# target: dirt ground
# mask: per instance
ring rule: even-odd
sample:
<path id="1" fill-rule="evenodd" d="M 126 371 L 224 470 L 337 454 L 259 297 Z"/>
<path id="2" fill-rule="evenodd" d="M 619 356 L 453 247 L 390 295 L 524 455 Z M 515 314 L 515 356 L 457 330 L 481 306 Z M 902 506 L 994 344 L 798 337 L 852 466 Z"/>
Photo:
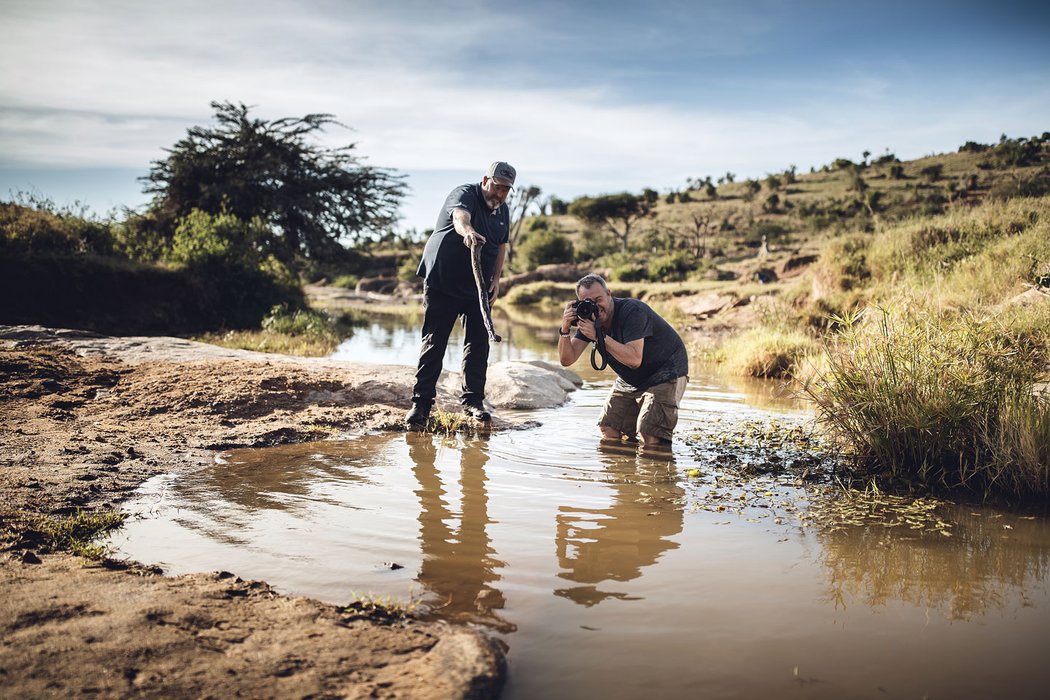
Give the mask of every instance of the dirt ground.
<path id="1" fill-rule="evenodd" d="M 228 350 L 171 338 L 107 338 L 81 332 L 0 325 L 0 686 L 5 697 L 64 697 L 86 693 L 96 697 L 292 697 L 480 698 L 497 696 L 504 680 L 504 660 L 496 644 L 476 630 L 440 624 L 384 620 L 309 600 L 278 595 L 264 583 L 243 581 L 224 571 L 175 577 L 135 564 L 101 564 L 50 549 L 39 527 L 39 518 L 114 507 L 152 474 L 191 471 L 211 462 L 217 449 L 304 441 L 375 429 L 399 429 L 413 381 L 410 368 L 349 364 Z"/>

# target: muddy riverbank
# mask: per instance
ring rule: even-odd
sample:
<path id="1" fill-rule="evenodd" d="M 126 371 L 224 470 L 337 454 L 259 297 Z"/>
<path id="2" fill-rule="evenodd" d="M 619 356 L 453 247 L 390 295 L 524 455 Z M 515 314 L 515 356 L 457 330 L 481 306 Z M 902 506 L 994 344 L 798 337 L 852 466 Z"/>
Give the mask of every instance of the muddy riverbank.
<path id="1" fill-rule="evenodd" d="M 233 351 L 171 338 L 113 338 L 33 327 L 0 327 L 0 601 L 0 683 L 14 697 L 91 693 L 103 697 L 158 696 L 214 696 L 494 697 L 503 683 L 503 658 L 494 643 L 473 629 L 415 622 L 393 622 L 305 599 L 280 596 L 263 583 L 242 581 L 221 571 L 172 578 L 139 566 L 102 566 L 50 549 L 38 529 L 38 518 L 114 506 L 151 475 L 195 470 L 213 461 L 215 450 L 238 446 L 259 446 L 326 438 L 374 429 L 398 429 L 410 392 L 411 370 L 405 367 L 362 365 Z"/>

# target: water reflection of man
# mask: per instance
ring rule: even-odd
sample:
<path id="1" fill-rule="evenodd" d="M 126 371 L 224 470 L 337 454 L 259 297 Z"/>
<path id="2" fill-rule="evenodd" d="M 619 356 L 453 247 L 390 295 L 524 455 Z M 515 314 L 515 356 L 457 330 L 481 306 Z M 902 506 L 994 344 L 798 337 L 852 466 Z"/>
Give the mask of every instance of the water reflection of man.
<path id="1" fill-rule="evenodd" d="M 514 631 L 517 627 L 493 612 L 504 608 L 505 600 L 501 591 L 490 584 L 501 579 L 496 570 L 506 565 L 496 558 L 487 533 L 488 524 L 485 465 L 490 457 L 475 444 L 465 443 L 460 451 L 462 505 L 458 529 L 452 526 L 456 515 L 446 499 L 446 491 L 439 475 L 437 464 L 438 449 L 430 433 L 406 433 L 413 470 L 420 487 L 415 491 L 421 503 L 419 518 L 421 547 L 423 559 L 417 580 L 440 600 L 434 609 L 443 618 L 463 622 L 475 622 L 505 633 Z"/>
<path id="2" fill-rule="evenodd" d="M 668 451 L 636 453 L 634 449 L 617 442 L 603 441 L 599 453 L 614 492 L 612 506 L 602 509 L 561 506 L 556 517 L 556 546 L 561 578 L 583 585 L 555 590 L 555 594 L 586 606 L 592 606 L 608 598 L 631 599 L 626 592 L 600 591 L 598 585 L 605 581 L 630 581 L 640 576 L 643 568 L 655 564 L 664 553 L 678 548 L 679 544 L 669 538 L 681 532 L 683 524 L 682 503 L 684 492 L 678 485 L 673 454 Z"/>

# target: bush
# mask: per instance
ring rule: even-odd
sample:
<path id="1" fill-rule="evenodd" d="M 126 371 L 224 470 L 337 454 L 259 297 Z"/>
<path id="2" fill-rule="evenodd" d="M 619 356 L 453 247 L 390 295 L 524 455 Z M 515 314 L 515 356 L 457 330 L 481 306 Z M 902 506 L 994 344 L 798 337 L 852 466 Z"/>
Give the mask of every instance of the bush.
<path id="1" fill-rule="evenodd" d="M 545 264 L 573 262 L 575 255 L 574 247 L 572 243 L 564 234 L 546 229 L 539 229 L 529 233 L 528 237 L 519 245 L 519 252 L 526 263 L 527 269 L 534 269 L 539 266 Z"/>
<path id="2" fill-rule="evenodd" d="M 1000 179 L 991 187 L 988 193 L 988 199 L 1003 201 L 1018 197 L 1038 197 L 1050 193 L 1050 168 L 1043 168 L 1038 172 L 1031 175 Z"/>
<path id="3" fill-rule="evenodd" d="M 255 266 L 259 264 L 258 243 L 266 234 L 266 228 L 259 219 L 247 223 L 230 214 L 213 215 L 196 209 L 178 222 L 172 242 L 171 248 L 166 257 L 171 262 L 181 267 L 192 267 L 214 258 L 232 264 Z"/>
<path id="4" fill-rule="evenodd" d="M 1004 135 L 998 144 L 989 151 L 986 161 L 987 165 L 998 168 L 1021 167 L 1035 164 L 1039 162 L 1041 153 L 1041 141 L 1023 138 L 1015 139 L 1009 139 Z"/>
<path id="5" fill-rule="evenodd" d="M 695 267 L 694 259 L 686 253 L 681 251 L 658 257 L 650 261 L 648 265 L 647 278 L 653 281 L 683 281 Z"/>
<path id="6" fill-rule="evenodd" d="M 622 282 L 637 282 L 647 280 L 649 276 L 649 270 L 644 263 L 627 261 L 611 268 L 611 281 Z"/>
<path id="7" fill-rule="evenodd" d="M 874 317 L 862 323 L 858 317 L 843 319 L 843 332 L 826 347 L 827 371 L 805 389 L 818 406 L 818 418 L 855 458 L 857 472 L 876 473 L 892 481 L 929 490 L 962 488 L 984 495 L 1003 493 L 1015 496 L 1050 496 L 1050 398 L 1032 391 L 1046 358 L 993 322 L 970 317 L 869 310 Z"/>
<path id="8" fill-rule="evenodd" d="M 595 260 L 616 253 L 621 247 L 620 243 L 614 236 L 602 231 L 588 228 L 581 233 L 576 251 L 578 261 Z"/>
<path id="9" fill-rule="evenodd" d="M 49 200 L 29 198 L 25 204 L 4 202 L 0 204 L 0 252 L 10 256 L 43 255 L 77 255 L 90 254 L 107 256 L 114 253 L 115 240 L 112 223 L 85 218 L 82 213 L 59 209 Z"/>
<path id="10" fill-rule="evenodd" d="M 943 175 L 943 164 L 931 164 L 920 169 L 920 175 L 927 179 L 930 182 L 935 182 L 941 179 Z"/>

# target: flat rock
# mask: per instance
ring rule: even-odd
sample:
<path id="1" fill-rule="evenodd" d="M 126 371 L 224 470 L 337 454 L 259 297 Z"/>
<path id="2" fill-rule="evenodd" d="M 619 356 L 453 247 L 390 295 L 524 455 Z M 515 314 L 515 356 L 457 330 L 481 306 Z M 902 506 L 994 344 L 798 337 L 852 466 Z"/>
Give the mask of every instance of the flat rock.
<path id="1" fill-rule="evenodd" d="M 491 364 L 488 369 L 486 391 L 487 402 L 495 409 L 534 409 L 558 406 L 566 401 L 570 393 L 582 385 L 582 380 L 572 371 L 548 362 L 537 361 L 504 361 Z M 442 388 L 452 394 L 459 394 L 460 378 L 459 373 L 449 373 L 442 381 Z"/>

